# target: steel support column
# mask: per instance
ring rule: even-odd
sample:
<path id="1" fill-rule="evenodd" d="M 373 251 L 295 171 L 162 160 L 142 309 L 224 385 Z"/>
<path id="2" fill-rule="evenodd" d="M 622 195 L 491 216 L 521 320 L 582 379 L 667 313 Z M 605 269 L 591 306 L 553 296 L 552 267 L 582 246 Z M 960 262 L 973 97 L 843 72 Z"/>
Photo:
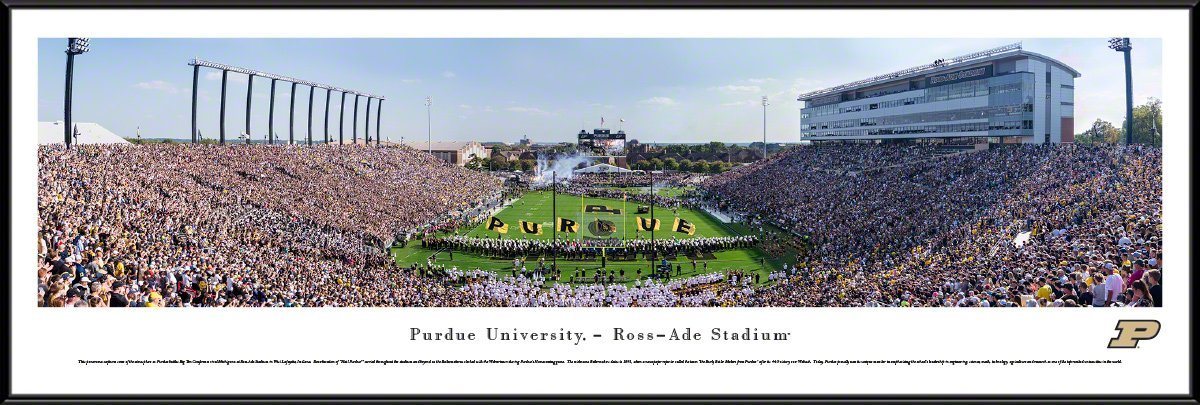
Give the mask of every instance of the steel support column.
<path id="1" fill-rule="evenodd" d="M 370 125 L 370 114 L 372 99 L 371 97 L 367 97 L 367 102 L 365 111 L 364 130 L 365 137 L 364 137 L 366 145 L 369 145 L 371 141 L 370 132 L 369 133 Z"/>
<path id="2" fill-rule="evenodd" d="M 312 109 L 313 99 L 315 88 L 310 86 L 308 105 L 307 145 L 310 146 L 312 145 Z"/>
<path id="3" fill-rule="evenodd" d="M 221 145 L 225 145 L 225 129 L 226 107 L 226 97 L 228 70 L 222 70 L 221 96 L 220 107 L 220 129 L 219 134 L 220 137 L 219 142 Z"/>
<path id="4" fill-rule="evenodd" d="M 345 103 L 346 93 L 342 91 L 339 113 L 339 145 L 344 144 L 344 121 Z"/>
<path id="5" fill-rule="evenodd" d="M 295 92 L 297 85 L 294 81 L 291 85 L 290 99 L 289 122 L 289 145 L 294 145 L 294 114 Z"/>
<path id="6" fill-rule="evenodd" d="M 276 79 L 272 79 L 271 83 L 269 109 L 268 137 L 268 144 L 274 144 L 275 138 L 275 134 L 273 130 L 273 125 L 274 121 L 273 118 L 275 99 Z"/>
<path id="7" fill-rule="evenodd" d="M 246 144 L 250 144 L 251 125 L 252 97 L 253 80 L 255 76 L 252 74 L 248 76 L 248 84 L 246 100 L 245 132 L 246 138 Z"/>
<path id="8" fill-rule="evenodd" d="M 376 125 L 376 145 L 380 145 L 381 135 L 380 129 L 381 113 L 381 107 L 384 100 L 380 99 L 377 104 Z"/>
<path id="9" fill-rule="evenodd" d="M 1126 49 L 1124 52 L 1126 91 L 1126 123 L 1125 127 L 1126 137 L 1126 144 L 1131 146 L 1134 142 L 1133 131 L 1133 103 L 1132 82 L 1130 49 Z"/>
<path id="10" fill-rule="evenodd" d="M 331 93 L 331 89 L 326 89 L 327 91 L 325 102 L 324 127 L 324 143 L 328 144 L 330 140 L 329 135 L 329 104 Z"/>
<path id="11" fill-rule="evenodd" d="M 194 65 L 192 89 L 191 122 L 191 143 L 197 143 L 197 112 L 198 90 L 198 76 L 200 65 Z"/>

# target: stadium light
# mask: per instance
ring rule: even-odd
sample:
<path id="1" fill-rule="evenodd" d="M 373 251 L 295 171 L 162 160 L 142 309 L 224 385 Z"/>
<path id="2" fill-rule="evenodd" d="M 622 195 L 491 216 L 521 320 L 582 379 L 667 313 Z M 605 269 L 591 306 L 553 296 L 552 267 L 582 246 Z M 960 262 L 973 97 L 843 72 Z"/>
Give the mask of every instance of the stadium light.
<path id="1" fill-rule="evenodd" d="M 90 38 L 69 38 L 69 44 L 68 51 L 69 53 L 80 54 L 90 51 Z"/>
<path id="2" fill-rule="evenodd" d="M 64 143 L 69 149 L 73 142 L 72 131 L 74 127 L 72 121 L 72 99 L 73 77 L 73 60 L 74 56 L 90 51 L 89 38 L 68 38 L 68 46 L 65 52 L 67 56 L 65 83 L 64 112 Z"/>
<path id="3" fill-rule="evenodd" d="M 431 142 L 431 114 L 432 96 L 427 96 L 426 100 L 427 114 L 427 143 L 428 153 L 432 155 Z"/>
<path id="4" fill-rule="evenodd" d="M 1124 38 L 1114 37 L 1109 40 L 1109 48 L 1124 53 L 1126 88 L 1126 114 L 1125 137 L 1127 145 L 1133 144 L 1133 104 L 1132 89 L 1131 58 L 1130 53 L 1132 48 L 1130 38 Z"/>
<path id="5" fill-rule="evenodd" d="M 767 123 L 766 119 L 767 115 L 766 116 L 767 111 L 766 107 L 769 105 L 768 100 L 768 96 L 762 96 L 763 116 L 763 149 L 764 155 L 763 159 L 765 162 L 767 155 L 767 134 L 766 127 Z"/>

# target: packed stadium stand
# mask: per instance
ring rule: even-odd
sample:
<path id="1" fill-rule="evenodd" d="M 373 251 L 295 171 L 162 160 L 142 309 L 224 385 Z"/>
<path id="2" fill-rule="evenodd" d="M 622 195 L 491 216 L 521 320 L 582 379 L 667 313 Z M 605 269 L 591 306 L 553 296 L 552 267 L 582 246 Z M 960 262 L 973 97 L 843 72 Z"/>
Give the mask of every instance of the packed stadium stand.
<path id="1" fill-rule="evenodd" d="M 499 178 L 453 165 L 407 147 L 322 146 L 84 145 L 70 151 L 57 144 L 39 146 L 38 306 L 104 306 L 864 306 L 1081 307 L 1085 306 L 1162 306 L 1162 149 L 1138 146 L 1019 145 L 954 153 L 928 147 L 884 145 L 837 145 L 796 147 L 760 162 L 708 178 L 683 204 L 700 200 L 779 232 L 764 233 L 764 251 L 797 251 L 797 262 L 771 271 L 768 283 L 756 283 L 740 271 L 622 284 L 552 284 L 545 274 L 501 278 L 493 268 L 397 267 L 386 247 L 441 230 L 452 230 L 472 220 L 467 214 L 496 203 L 505 194 Z M 605 179 L 584 177 L 570 187 L 585 187 Z"/>

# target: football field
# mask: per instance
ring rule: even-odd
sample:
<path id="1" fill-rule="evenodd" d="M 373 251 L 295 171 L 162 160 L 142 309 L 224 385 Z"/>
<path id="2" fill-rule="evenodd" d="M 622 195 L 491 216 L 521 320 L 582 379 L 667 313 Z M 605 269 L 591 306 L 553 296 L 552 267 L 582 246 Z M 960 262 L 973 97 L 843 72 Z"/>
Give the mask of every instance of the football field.
<path id="1" fill-rule="evenodd" d="M 552 239 L 554 215 L 581 223 L 579 232 L 572 234 L 559 234 L 559 238 L 588 238 L 605 237 L 594 233 L 588 226 L 597 219 L 614 223 L 616 227 L 607 237 L 626 239 L 636 239 L 639 235 L 644 239 L 651 238 L 650 232 L 640 232 L 637 227 L 637 217 L 651 218 L 650 213 L 637 214 L 638 205 L 649 206 L 642 203 L 617 199 L 597 198 L 560 194 L 555 198 L 550 191 L 536 191 L 527 193 L 494 216 L 509 226 L 504 238 Z M 674 209 L 655 206 L 653 218 L 660 221 L 660 226 L 653 235 L 656 239 L 737 236 L 739 233 L 705 213 L 685 208 Z M 693 235 L 671 231 L 676 217 L 682 218 L 696 227 Z M 488 228 L 487 221 L 469 232 L 468 236 L 494 238 L 501 234 Z M 534 222 L 542 225 L 542 235 L 522 233 L 520 221 Z"/>
<path id="2" fill-rule="evenodd" d="M 636 214 L 640 203 L 618 199 L 598 198 L 559 194 L 556 199 L 550 191 L 530 191 L 498 212 L 495 216 L 508 225 L 507 233 L 503 234 L 488 229 L 488 220 L 469 229 L 460 229 L 458 233 L 477 238 L 532 239 L 549 240 L 552 236 L 554 214 L 580 223 L 579 233 L 559 233 L 560 238 L 595 238 L 585 225 L 598 220 L 612 222 L 615 226 L 609 236 L 623 239 L 650 238 L 650 233 L 637 231 L 637 217 L 650 218 L 649 213 Z M 769 271 L 782 267 L 782 262 L 768 257 L 758 249 L 732 249 L 713 253 L 709 256 L 697 257 L 679 256 L 670 262 L 673 269 L 677 266 L 682 270 L 682 277 L 735 270 L 751 273 L 760 273 L 765 284 Z M 701 211 L 684 208 L 674 209 L 655 206 L 654 218 L 660 220 L 660 228 L 654 232 L 655 239 L 737 236 L 751 234 L 750 230 L 738 224 L 726 224 Z M 511 276 L 513 269 L 512 261 L 497 259 L 461 252 L 435 251 L 422 247 L 420 240 L 414 240 L 404 247 L 393 247 L 391 253 L 400 266 L 425 265 L 431 256 L 435 257 L 435 263 L 464 270 L 480 269 L 494 272 L 503 277 Z M 558 259 L 558 266 L 563 272 L 563 280 L 569 280 L 572 274 L 580 278 L 590 277 L 603 265 L 607 270 L 619 272 L 624 270 L 630 284 L 640 274 L 644 277 L 650 273 L 652 265 L 648 260 L 572 260 Z M 696 228 L 693 235 L 671 231 L 676 217 L 686 220 Z M 542 226 L 542 234 L 522 233 L 520 221 L 535 222 Z M 547 255 L 543 257 L 531 256 L 526 258 L 526 267 L 535 267 L 540 258 L 548 264 L 554 259 Z M 691 266 L 694 258 L 697 265 Z"/>

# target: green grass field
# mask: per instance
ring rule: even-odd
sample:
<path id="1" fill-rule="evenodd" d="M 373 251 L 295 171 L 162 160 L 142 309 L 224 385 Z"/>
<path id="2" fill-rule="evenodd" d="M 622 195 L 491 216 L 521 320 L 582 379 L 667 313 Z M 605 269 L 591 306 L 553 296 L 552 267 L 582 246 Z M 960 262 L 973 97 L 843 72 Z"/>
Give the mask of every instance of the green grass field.
<path id="1" fill-rule="evenodd" d="M 650 218 L 650 214 L 636 214 L 639 203 L 612 199 L 573 196 L 560 194 L 556 199 L 558 217 L 567 218 L 585 224 L 599 218 L 617 223 L 617 230 L 612 236 L 629 239 L 635 239 L 637 235 L 637 217 Z M 547 191 L 534 191 L 524 195 L 514 203 L 494 216 L 509 225 L 508 233 L 503 236 L 506 238 L 532 238 L 549 240 L 552 236 L 553 213 L 555 213 L 552 193 Z M 672 237 L 680 238 L 737 236 L 736 231 L 711 217 L 705 213 L 683 208 L 676 210 L 655 206 L 653 217 L 661 222 L 660 229 L 654 233 L 655 238 L 668 239 Z M 697 226 L 694 235 L 672 232 L 670 229 L 676 215 Z M 545 228 L 542 235 L 523 234 L 518 226 L 521 220 L 540 223 Z M 485 223 L 469 232 L 467 236 L 495 238 L 499 233 L 488 230 Z M 585 205 L 602 206 L 609 210 L 619 210 L 622 214 L 596 213 L 583 213 Z M 585 229 L 580 229 L 584 237 L 594 237 Z M 643 232 L 642 238 L 650 238 L 649 232 Z M 560 234 L 560 238 L 564 236 L 578 237 L 574 234 L 566 235 Z"/>
<path id="2" fill-rule="evenodd" d="M 552 226 L 552 194 L 547 191 L 534 191 L 524 195 L 495 215 L 510 226 L 505 238 L 527 238 L 550 239 Z M 684 277 L 713 272 L 723 272 L 735 269 L 763 274 L 762 280 L 766 281 L 766 274 L 782 265 L 781 261 L 768 258 L 759 249 L 739 249 L 717 252 L 708 260 L 698 260 L 694 270 L 690 259 L 682 255 L 672 262 L 672 266 L 681 265 Z M 431 255 L 437 254 L 436 263 L 466 269 L 480 269 L 494 271 L 503 276 L 512 275 L 512 261 L 500 260 L 454 251 L 452 259 L 449 252 L 437 252 L 421 247 L 420 241 L 415 241 L 402 248 L 393 248 L 391 252 L 399 265 L 406 266 L 413 264 L 424 265 Z M 617 224 L 616 237 L 635 238 L 636 217 L 641 216 L 649 218 L 649 214 L 636 214 L 637 203 L 611 199 L 587 198 L 559 194 L 557 198 L 557 216 L 579 221 L 583 205 L 603 205 L 609 210 L 620 209 L 623 215 L 599 214 L 602 219 L 610 220 Z M 681 238 L 735 236 L 751 231 L 737 224 L 724 224 L 704 212 L 684 208 L 678 209 L 678 216 L 696 225 L 696 233 L 692 235 L 672 232 L 670 228 L 676 216 L 676 210 L 655 207 L 655 218 L 660 220 L 662 225 L 655 233 L 656 238 Z M 559 259 L 557 264 L 563 271 L 563 280 L 573 274 L 579 277 L 591 277 L 601 265 L 601 261 L 571 261 Z M 607 260 L 607 269 L 616 271 L 625 270 L 626 277 L 633 280 L 640 269 L 642 275 L 649 274 L 652 265 L 648 260 L 625 261 Z M 495 238 L 499 234 L 486 229 L 486 222 L 474 228 L 458 231 L 472 237 Z M 528 235 L 521 232 L 519 226 L 521 220 L 541 223 L 545 229 L 542 235 Z M 526 267 L 535 267 L 539 257 L 526 258 Z M 597 213 L 588 213 L 584 215 L 585 222 L 595 220 Z M 553 259 L 548 256 L 543 259 L 549 264 Z M 642 232 L 642 238 L 649 238 L 649 233 Z M 565 234 L 569 237 L 579 237 L 574 234 Z M 580 229 L 586 235 L 589 231 Z"/>

